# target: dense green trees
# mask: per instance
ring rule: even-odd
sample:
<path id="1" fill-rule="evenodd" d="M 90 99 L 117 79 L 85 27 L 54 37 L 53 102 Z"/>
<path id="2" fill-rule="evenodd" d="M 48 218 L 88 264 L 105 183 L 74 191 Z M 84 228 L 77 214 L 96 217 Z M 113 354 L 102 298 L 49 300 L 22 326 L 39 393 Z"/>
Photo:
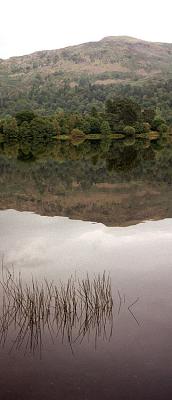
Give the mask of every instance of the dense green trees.
<path id="1" fill-rule="evenodd" d="M 129 125 L 124 128 L 124 132 L 127 136 L 130 135 L 128 136 L 133 135 L 135 134 L 135 128 L 133 126 L 129 126 Z"/>
<path id="2" fill-rule="evenodd" d="M 117 173 L 126 172 L 135 168 L 141 164 L 145 165 L 145 160 L 147 164 L 156 158 L 159 159 L 159 156 L 164 147 L 168 149 L 168 143 L 171 143 L 169 135 L 159 135 L 159 137 L 151 140 L 147 137 L 142 137 L 138 139 L 133 135 L 126 135 L 125 139 L 114 140 L 110 134 L 102 134 L 92 140 L 91 138 L 84 141 L 85 138 L 83 132 L 77 128 L 72 131 L 70 140 L 58 140 L 53 138 L 49 141 L 45 141 L 38 137 L 34 139 L 30 136 L 30 132 L 33 133 L 29 126 L 34 127 L 34 133 L 40 118 L 37 118 L 32 125 L 25 122 L 20 127 L 20 131 L 22 128 L 22 137 L 16 142 L 8 140 L 0 143 L 0 154 L 4 154 L 9 158 L 32 163 L 36 160 L 38 160 L 38 166 L 40 161 L 49 160 L 59 161 L 61 163 L 72 161 L 84 161 L 86 167 L 89 162 L 101 173 L 104 164 L 110 173 L 116 171 Z M 92 175 L 92 184 L 94 181 L 94 175 Z M 52 173 L 50 169 L 48 173 Z M 83 183 L 84 187 L 87 183 Z"/>
<path id="3" fill-rule="evenodd" d="M 16 119 L 14 117 L 10 117 L 6 119 L 5 119 L 2 124 L 2 132 L 7 140 L 14 141 L 16 141 L 18 139 L 18 135 L 19 131 Z"/>
<path id="4" fill-rule="evenodd" d="M 109 135 L 111 133 L 111 129 L 108 121 L 104 121 L 101 123 L 100 130 L 101 134 L 107 136 L 105 135 Z"/>
<path id="5" fill-rule="evenodd" d="M 115 98 L 117 99 L 108 100 L 106 103 L 106 111 L 107 115 L 112 116 L 113 116 L 113 123 L 118 124 L 132 125 L 133 124 L 140 120 L 141 120 L 141 108 L 137 103 L 132 100 L 128 98 Z"/>
<path id="6" fill-rule="evenodd" d="M 17 125 L 19 126 L 24 122 L 30 123 L 35 117 L 35 116 L 34 112 L 29 110 L 24 110 L 26 111 L 22 111 L 15 114 L 16 122 L 17 120 Z"/>
<path id="7" fill-rule="evenodd" d="M 30 89 L 20 92 L 20 98 L 17 90 L 16 94 L 13 92 L 6 93 L 6 96 L 1 101 L 0 114 L 1 118 L 12 113 L 13 115 L 25 109 L 30 109 L 41 115 L 50 115 L 61 109 L 69 113 L 76 113 L 76 109 L 79 114 L 86 113 L 90 113 L 94 106 L 100 112 L 104 112 L 104 106 L 106 99 L 121 97 L 122 98 L 130 98 L 141 105 L 142 109 L 150 110 L 146 111 L 147 115 L 145 119 L 149 122 L 154 118 L 150 111 L 155 112 L 156 108 L 160 108 L 163 116 L 168 122 L 172 123 L 172 101 L 171 80 L 166 77 L 160 80 L 156 79 L 156 81 L 149 79 L 139 83 L 132 84 L 125 82 L 125 84 L 118 83 L 105 85 L 95 84 L 91 80 L 88 75 L 87 79 L 88 83 L 85 87 L 79 79 L 77 86 L 67 86 L 55 85 L 48 76 L 41 85 L 37 76 L 33 81 Z"/>
<path id="8" fill-rule="evenodd" d="M 7 149 L 13 142 L 18 143 L 20 154 L 31 155 L 41 154 L 47 151 L 51 148 L 51 143 L 56 142 L 59 137 L 69 137 L 76 143 L 81 143 L 84 139 L 85 135 L 98 135 L 102 137 L 101 146 L 103 152 L 109 148 L 110 138 L 113 133 L 122 133 L 127 136 L 134 136 L 135 134 L 147 133 L 152 130 L 162 134 L 167 131 L 168 127 L 165 120 L 161 115 L 159 110 L 154 110 L 151 108 L 142 109 L 136 102 L 129 98 L 118 98 L 109 99 L 106 103 L 103 112 L 99 112 L 94 106 L 89 113 L 68 113 L 61 110 L 57 111 L 50 116 L 41 116 L 30 110 L 25 110 L 14 115 L 0 120 L 0 143 L 4 143 Z"/>

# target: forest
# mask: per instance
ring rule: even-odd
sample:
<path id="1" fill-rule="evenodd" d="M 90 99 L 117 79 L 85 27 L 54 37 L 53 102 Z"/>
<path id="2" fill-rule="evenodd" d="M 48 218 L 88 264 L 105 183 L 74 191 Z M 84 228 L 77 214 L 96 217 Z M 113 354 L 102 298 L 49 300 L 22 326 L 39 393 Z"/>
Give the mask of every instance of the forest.
<path id="1" fill-rule="evenodd" d="M 4 143 L 19 143 L 24 152 L 27 152 L 27 148 L 32 149 L 40 143 L 44 145 L 58 138 L 72 138 L 72 140 L 77 142 L 81 141 L 88 135 L 101 135 L 102 137 L 117 134 L 121 134 L 125 136 L 132 136 L 136 134 L 146 134 L 152 131 L 162 134 L 168 132 L 168 126 L 159 109 L 149 108 L 143 108 L 136 102 L 129 98 L 117 97 L 107 100 L 104 106 L 104 111 L 100 112 L 94 106 L 89 113 L 68 112 L 60 111 L 48 116 L 36 114 L 33 110 L 25 110 L 17 113 L 0 119 L 0 139 L 1 145 Z"/>

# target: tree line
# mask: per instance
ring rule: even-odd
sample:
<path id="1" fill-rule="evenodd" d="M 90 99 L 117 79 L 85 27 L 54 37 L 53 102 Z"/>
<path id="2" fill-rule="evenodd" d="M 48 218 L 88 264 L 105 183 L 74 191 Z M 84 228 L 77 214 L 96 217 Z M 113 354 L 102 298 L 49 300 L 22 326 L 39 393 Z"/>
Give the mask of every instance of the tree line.
<path id="1" fill-rule="evenodd" d="M 100 112 L 94 106 L 89 113 L 67 112 L 59 111 L 49 116 L 38 115 L 33 110 L 25 110 L 4 118 L 0 119 L 0 142 L 17 142 L 22 145 L 26 146 L 32 143 L 33 147 L 41 143 L 45 145 L 57 138 L 64 135 L 75 138 L 81 138 L 86 135 L 92 134 L 100 134 L 104 137 L 116 133 L 122 133 L 128 136 L 155 131 L 162 133 L 167 132 L 168 128 L 166 121 L 161 115 L 159 110 L 151 108 L 143 108 L 136 102 L 129 98 L 122 98 L 118 97 L 107 100 L 104 106 L 104 111 Z"/>

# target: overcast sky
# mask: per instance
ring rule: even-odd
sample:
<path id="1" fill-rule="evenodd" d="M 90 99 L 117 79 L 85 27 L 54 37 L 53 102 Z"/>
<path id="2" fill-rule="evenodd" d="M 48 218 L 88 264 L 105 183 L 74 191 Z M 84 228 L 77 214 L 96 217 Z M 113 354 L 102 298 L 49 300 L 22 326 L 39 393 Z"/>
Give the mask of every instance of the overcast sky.
<path id="1" fill-rule="evenodd" d="M 0 13 L 1 11 L 0 34 L 0 58 L 6 58 L 11 56 L 27 54 L 38 50 L 58 48 L 90 41 L 99 40 L 105 36 L 120 35 L 126 35 L 152 41 L 172 42 L 172 0 L 165 0 L 161 1 L 155 0 L 53 0 L 1 0 Z"/>

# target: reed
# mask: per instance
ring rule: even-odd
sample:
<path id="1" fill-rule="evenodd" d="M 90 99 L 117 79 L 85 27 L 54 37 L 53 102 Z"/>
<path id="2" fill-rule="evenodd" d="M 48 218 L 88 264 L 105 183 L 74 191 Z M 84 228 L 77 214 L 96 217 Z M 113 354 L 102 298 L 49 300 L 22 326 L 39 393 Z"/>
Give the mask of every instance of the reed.
<path id="1" fill-rule="evenodd" d="M 24 282 L 20 273 L 17 275 L 2 265 L 2 276 L 0 282 L 2 290 L 2 299 L 0 321 L 0 343 L 5 346 L 10 328 L 15 329 L 16 335 L 13 343 L 12 348 L 20 349 L 24 344 L 25 351 L 29 350 L 34 353 L 38 347 L 41 353 L 43 341 L 43 334 L 48 331 L 53 341 L 56 336 L 61 336 L 63 342 L 66 337 L 73 352 L 73 344 L 77 342 L 82 342 L 86 335 L 88 337 L 94 332 L 96 345 L 98 337 L 103 336 L 104 339 L 110 338 L 112 331 L 113 320 L 112 316 L 113 302 L 110 276 L 105 273 L 96 275 L 91 279 L 88 274 L 82 279 L 72 276 L 65 282 L 56 282 L 45 279 L 40 283 L 34 277 L 29 284 Z M 107 325 L 110 325 L 109 333 L 107 336 Z"/>

